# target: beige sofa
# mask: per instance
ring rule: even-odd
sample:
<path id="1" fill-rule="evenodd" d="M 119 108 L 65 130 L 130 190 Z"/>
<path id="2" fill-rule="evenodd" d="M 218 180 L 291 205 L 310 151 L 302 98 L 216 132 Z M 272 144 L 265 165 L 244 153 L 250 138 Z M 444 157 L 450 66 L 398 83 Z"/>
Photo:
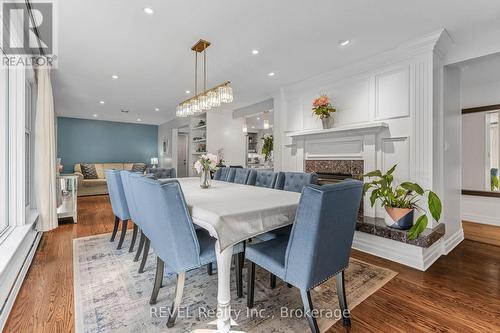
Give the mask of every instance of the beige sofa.
<path id="1" fill-rule="evenodd" d="M 74 165 L 74 172 L 78 177 L 78 196 L 83 196 L 96 195 L 107 194 L 108 192 L 106 180 L 104 170 L 110 169 L 125 170 L 131 170 L 134 163 L 94 163 L 97 173 L 99 179 L 84 179 L 83 175 L 81 171 L 81 167 L 79 163 Z"/>

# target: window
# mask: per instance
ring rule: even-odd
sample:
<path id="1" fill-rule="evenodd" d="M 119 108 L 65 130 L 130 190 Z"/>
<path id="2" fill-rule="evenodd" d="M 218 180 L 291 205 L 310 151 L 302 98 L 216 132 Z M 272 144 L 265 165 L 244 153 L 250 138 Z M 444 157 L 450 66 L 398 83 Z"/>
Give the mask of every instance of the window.
<path id="1" fill-rule="evenodd" d="M 0 69 L 0 99 L 1 103 L 0 108 L 0 182 L 0 193 L 3 193 L 0 197 L 0 236 L 6 231 L 9 225 L 9 165 L 9 73 L 8 68 Z"/>

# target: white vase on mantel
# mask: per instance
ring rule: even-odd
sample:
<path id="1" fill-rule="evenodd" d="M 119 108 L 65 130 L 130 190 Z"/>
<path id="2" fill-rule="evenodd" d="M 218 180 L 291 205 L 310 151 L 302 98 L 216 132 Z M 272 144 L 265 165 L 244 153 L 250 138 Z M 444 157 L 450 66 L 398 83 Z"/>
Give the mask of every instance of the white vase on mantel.
<path id="1" fill-rule="evenodd" d="M 333 116 L 332 116 L 325 118 L 321 118 L 323 129 L 329 129 L 333 127 L 333 121 L 334 123 Z"/>

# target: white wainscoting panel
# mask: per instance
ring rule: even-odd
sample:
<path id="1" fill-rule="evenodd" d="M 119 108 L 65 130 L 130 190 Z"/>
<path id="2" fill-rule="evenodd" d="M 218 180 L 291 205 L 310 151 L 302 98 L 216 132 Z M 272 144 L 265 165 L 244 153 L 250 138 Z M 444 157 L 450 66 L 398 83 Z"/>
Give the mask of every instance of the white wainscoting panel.
<path id="1" fill-rule="evenodd" d="M 409 66 L 381 74 L 375 75 L 375 117 L 379 120 L 406 117 L 410 115 L 410 93 Z"/>
<path id="2" fill-rule="evenodd" d="M 395 182 L 405 181 L 409 179 L 411 166 L 410 163 L 410 150 L 409 137 L 394 137 L 390 138 L 381 138 L 381 152 L 382 156 L 381 161 L 381 168 L 383 172 L 386 171 L 394 165 L 397 164 L 397 168 L 394 174 L 394 178 Z"/>

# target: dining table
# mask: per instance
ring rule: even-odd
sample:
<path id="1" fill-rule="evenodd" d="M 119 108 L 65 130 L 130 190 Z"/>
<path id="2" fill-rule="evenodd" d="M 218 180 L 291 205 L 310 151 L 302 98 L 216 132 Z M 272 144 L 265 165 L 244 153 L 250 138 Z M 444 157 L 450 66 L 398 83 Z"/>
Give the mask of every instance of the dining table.
<path id="1" fill-rule="evenodd" d="M 216 332 L 228 333 L 231 328 L 230 281 L 231 260 L 233 253 L 233 246 L 256 236 L 293 223 L 300 198 L 300 193 L 222 181 L 212 180 L 210 188 L 204 189 L 200 187 L 200 179 L 197 177 L 177 178 L 181 186 L 193 223 L 207 230 L 212 237 L 216 238 L 215 248 L 217 263 L 218 284 L 217 288 L 217 328 Z"/>

